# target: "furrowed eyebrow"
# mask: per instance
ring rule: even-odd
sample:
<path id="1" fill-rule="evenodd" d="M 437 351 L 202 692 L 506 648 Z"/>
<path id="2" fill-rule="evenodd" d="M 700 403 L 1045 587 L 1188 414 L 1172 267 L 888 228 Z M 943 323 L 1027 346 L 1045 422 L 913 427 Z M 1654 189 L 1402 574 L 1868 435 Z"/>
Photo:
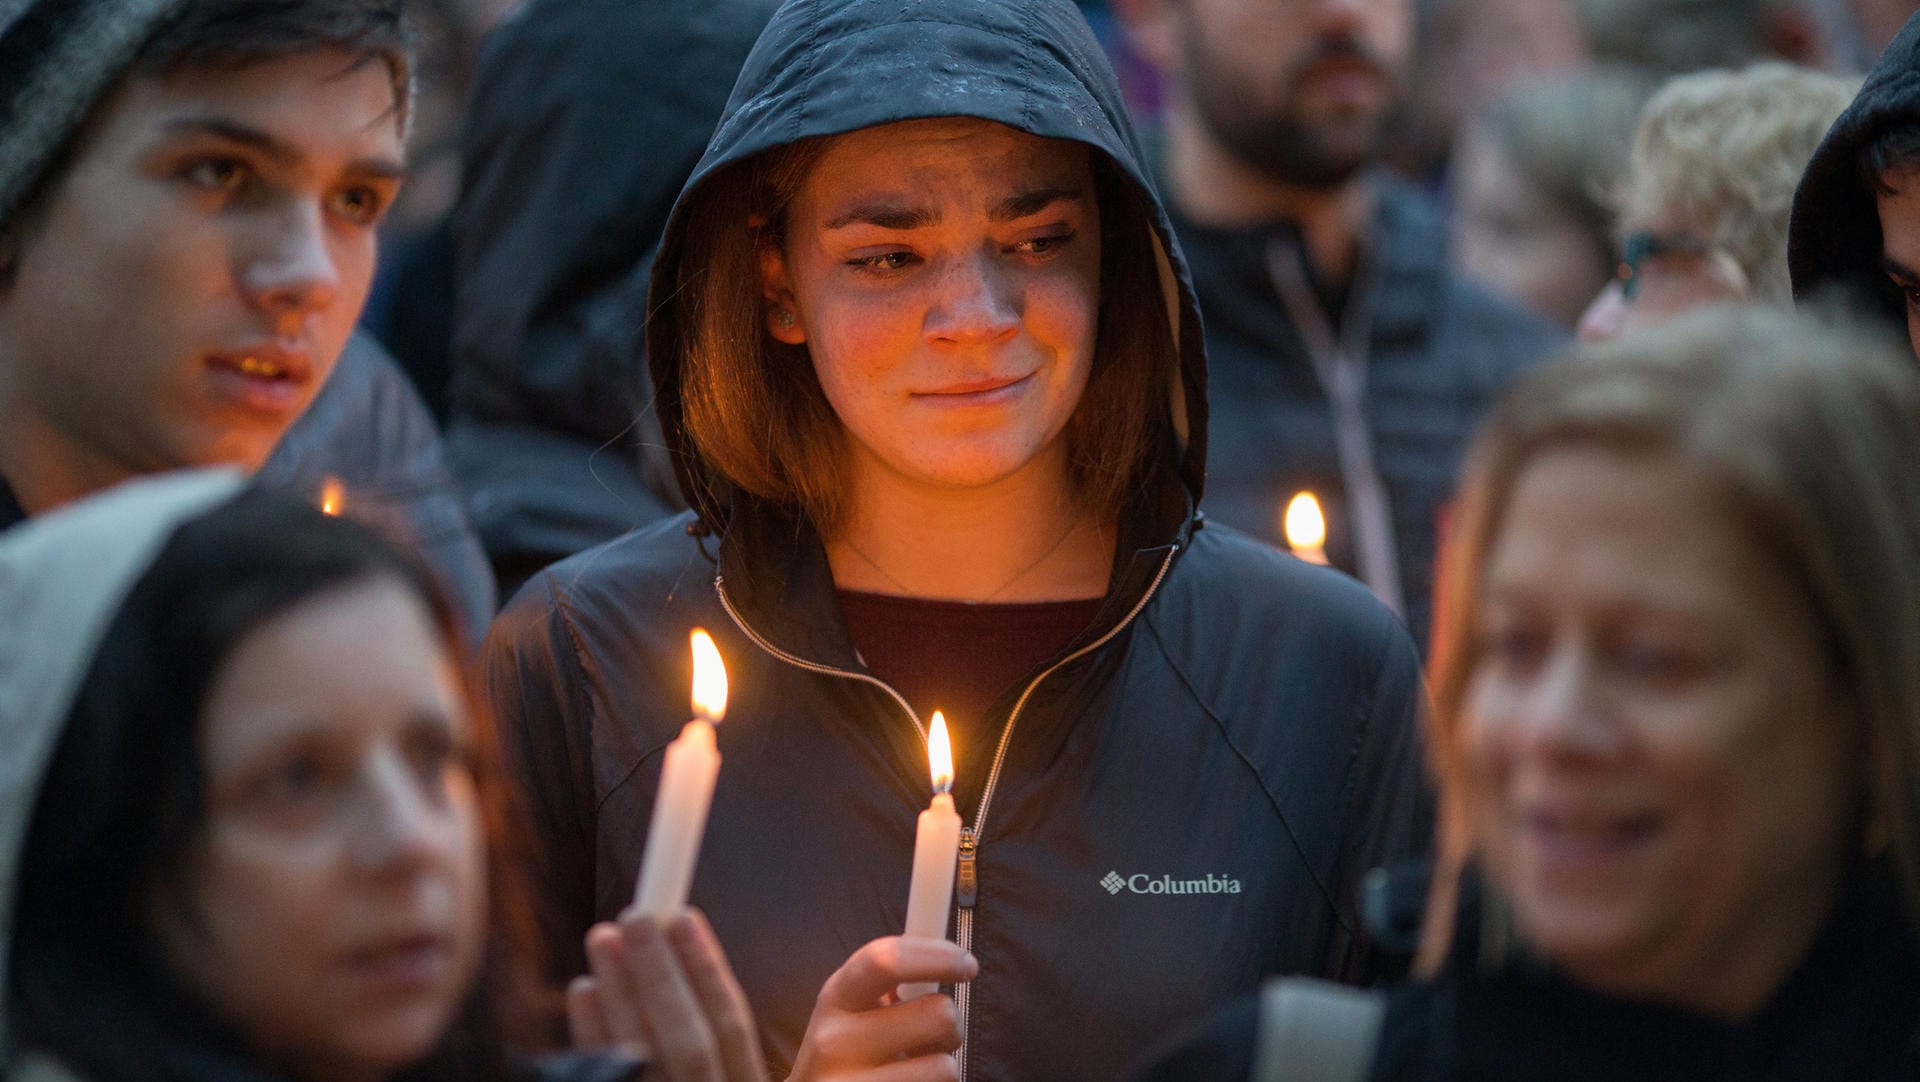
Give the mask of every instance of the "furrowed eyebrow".
<path id="1" fill-rule="evenodd" d="M 299 167 L 306 159 L 298 149 L 266 132 L 217 117 L 188 117 L 170 121 L 164 129 L 173 136 L 210 136 L 252 148 L 278 165 L 288 168 Z M 408 169 L 398 161 L 368 158 L 355 161 L 347 168 L 352 174 L 373 176 L 400 182 L 408 176 Z"/>
<path id="2" fill-rule="evenodd" d="M 1908 284 L 1920 284 L 1920 275 L 1896 260 L 1886 256 L 1882 261 L 1882 269 L 1891 278 L 1896 279 Z"/>
<path id="3" fill-rule="evenodd" d="M 1048 187 L 1019 193 L 997 204 L 989 213 L 990 220 L 1002 222 L 1015 220 L 1035 214 L 1057 201 L 1079 201 L 1082 196 L 1082 190 L 1078 188 Z"/>
<path id="4" fill-rule="evenodd" d="M 898 202 L 883 200 L 858 205 L 825 223 L 824 229 L 833 230 L 857 224 L 867 224 L 895 230 L 910 230 L 938 224 L 939 215 L 929 209 L 909 206 Z"/>

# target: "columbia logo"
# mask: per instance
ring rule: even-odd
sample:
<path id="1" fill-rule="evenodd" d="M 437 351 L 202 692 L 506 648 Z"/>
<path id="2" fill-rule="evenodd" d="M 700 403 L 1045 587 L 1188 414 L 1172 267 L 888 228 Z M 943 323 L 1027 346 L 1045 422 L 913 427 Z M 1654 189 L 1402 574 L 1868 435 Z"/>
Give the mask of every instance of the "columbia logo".
<path id="1" fill-rule="evenodd" d="M 1134 874 L 1124 877 L 1116 871 L 1110 871 L 1098 883 L 1115 897 L 1123 891 L 1138 895 L 1241 894 L 1244 886 L 1238 879 L 1229 876 L 1209 874 L 1201 878 L 1175 879 L 1169 875 Z"/>

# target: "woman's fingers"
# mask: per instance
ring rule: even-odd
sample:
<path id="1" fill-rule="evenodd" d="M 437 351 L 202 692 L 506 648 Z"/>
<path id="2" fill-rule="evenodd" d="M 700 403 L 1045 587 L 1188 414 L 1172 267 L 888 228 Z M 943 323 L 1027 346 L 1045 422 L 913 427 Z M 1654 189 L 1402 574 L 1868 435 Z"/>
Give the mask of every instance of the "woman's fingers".
<path id="1" fill-rule="evenodd" d="M 978 967 L 972 956 L 951 942 L 932 938 L 895 936 L 877 939 L 860 948 L 827 981 L 819 994 L 818 1005 L 844 1011 L 861 1011 L 877 1006 L 898 984 L 911 982 L 962 983 L 976 975 Z"/>
<path id="2" fill-rule="evenodd" d="M 848 1082 L 937 1082 L 957 1082 L 959 1075 L 957 1062 L 952 1055 L 942 1053 L 893 1062 L 848 1077 Z"/>
<path id="3" fill-rule="evenodd" d="M 708 923 L 698 910 L 692 910 L 669 923 L 668 936 L 710 1026 L 728 1082 L 767 1082 L 764 1056 L 749 1003 Z"/>
<path id="4" fill-rule="evenodd" d="M 629 913 L 620 919 L 636 1003 L 654 1051 L 648 1075 L 678 1082 L 727 1082 L 713 1028 L 709 1024 L 693 986 L 682 969 L 680 960 L 665 934 L 660 920 Z"/>
<path id="5" fill-rule="evenodd" d="M 649 1048 L 628 960 L 626 937 L 621 926 L 603 922 L 590 928 L 586 938 L 586 951 L 604 1031 L 619 1050 L 637 1058 L 648 1058 Z"/>
<path id="6" fill-rule="evenodd" d="M 565 1001 L 570 1037 L 574 1047 L 584 1051 L 604 1050 L 613 1046 L 615 1040 L 607 1027 L 594 978 L 582 975 L 570 982 L 566 990 Z"/>
<path id="7" fill-rule="evenodd" d="M 944 1053 L 958 1050 L 960 1039 L 957 1013 L 951 1000 L 944 996 L 926 996 L 907 1003 L 857 1012 L 832 1011 L 816 1013 L 808 1039 L 812 1042 L 817 1064 L 824 1070 L 842 1071 L 891 1063 L 904 1057 L 934 1050 Z"/>
<path id="8" fill-rule="evenodd" d="M 948 1052 L 958 1048 L 961 1039 L 956 1008 L 947 996 L 924 995 L 906 1002 L 893 1001 L 893 990 L 905 982 L 960 983 L 973 979 L 979 968 L 972 956 L 948 941 L 918 937 L 887 937 L 870 942 L 854 953 L 823 985 L 790 1082 L 811 1082 L 830 1079 L 836 1082 L 931 1082 L 955 1077 L 956 1064 Z"/>

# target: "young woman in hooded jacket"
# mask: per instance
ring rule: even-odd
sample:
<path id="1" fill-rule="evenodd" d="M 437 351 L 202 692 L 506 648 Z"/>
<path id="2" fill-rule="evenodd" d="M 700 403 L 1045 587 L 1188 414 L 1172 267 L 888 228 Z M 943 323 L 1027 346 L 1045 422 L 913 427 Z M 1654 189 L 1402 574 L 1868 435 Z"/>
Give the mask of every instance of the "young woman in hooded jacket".
<path id="1" fill-rule="evenodd" d="M 1432 742 L 1441 784 L 1441 859 L 1420 962 L 1428 978 L 1383 995 L 1371 1014 L 1351 1006 L 1301 1022 L 1301 993 L 1281 982 L 1223 1015 L 1143 1077 L 1157 1081 L 1302 1078 L 1417 1082 L 1573 1079 L 1913 1080 L 1920 1077 L 1920 530 L 1911 511 L 1920 501 L 1920 380 L 1893 344 L 1772 310 L 1713 310 L 1643 331 L 1532 374 L 1490 418 L 1468 466 L 1445 582 Z M 1337 1033 L 1353 1053 L 1340 1063 L 1308 1043 Z"/>
<path id="2" fill-rule="evenodd" d="M 691 900 L 709 916 L 756 1011 L 772 1071 L 798 1078 L 885 1064 L 900 1077 L 1111 1079 L 1156 1035 L 1280 971 L 1364 980 L 1378 964 L 1358 930 L 1357 888 L 1365 872 L 1424 843 L 1416 722 L 1421 696 L 1415 651 L 1396 619 L 1354 582 L 1212 525 L 1200 516 L 1207 414 L 1199 315 L 1168 223 L 1150 187 L 1111 72 L 1077 8 L 1058 2 L 795 0 L 778 11 L 748 60 L 723 119 L 671 217 L 653 273 L 648 341 L 656 408 L 690 513 L 581 554 L 538 575 L 497 622 L 484 654 L 489 686 L 537 823 L 549 942 L 562 952 L 631 897 L 666 746 L 686 720 L 689 628 L 713 631 L 732 677 L 720 773 Z M 938 708 L 953 725 L 961 834 L 950 946 L 901 938 L 917 814 L 929 801 L 926 719 Z M 904 979 L 956 984 L 951 994 L 897 1003 L 886 992 Z"/>
<path id="3" fill-rule="evenodd" d="M 526 906 L 517 887 L 512 829 L 485 717 L 470 707 L 457 616 L 423 569 L 360 526 L 275 494 L 243 491 L 235 471 L 199 471 L 135 481 L 39 517 L 0 540 L 0 737 L 8 750 L 0 774 L 1 1075 L 18 1082 L 267 1082 L 284 1079 L 498 1079 L 510 1082 L 631 1082 L 639 1073 L 631 1057 L 598 1055 L 530 1060 L 508 1046 L 537 1038 L 541 998 L 528 984 Z M 760 1065 L 744 999 L 697 916 L 659 923 L 637 919 L 593 929 L 588 947 L 607 994 L 575 1013 L 576 1027 L 598 1045 L 648 1026 L 689 1038 L 651 1048 L 647 1079 L 752 1081 Z"/>

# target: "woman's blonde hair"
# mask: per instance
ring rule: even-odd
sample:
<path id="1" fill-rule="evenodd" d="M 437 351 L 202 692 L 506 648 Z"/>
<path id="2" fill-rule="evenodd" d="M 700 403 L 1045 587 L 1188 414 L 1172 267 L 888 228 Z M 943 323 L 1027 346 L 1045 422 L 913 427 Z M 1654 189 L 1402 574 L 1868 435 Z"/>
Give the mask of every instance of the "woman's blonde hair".
<path id="1" fill-rule="evenodd" d="M 1490 416 L 1470 453 L 1441 575 L 1432 676 L 1435 700 L 1427 741 L 1440 787 L 1439 867 L 1420 952 L 1422 972 L 1436 972 L 1451 938 L 1459 879 L 1479 848 L 1468 813 L 1471 794 L 1456 738 L 1478 658 L 1481 578 L 1518 478 L 1545 451 L 1572 445 L 1657 455 L 1697 470 L 1723 493 L 1749 535 L 1785 573 L 1781 588 L 1800 591 L 1826 636 L 1836 679 L 1850 697 L 1859 728 L 1865 812 L 1876 836 L 1885 838 L 1916 928 L 1920 928 L 1920 376 L 1904 349 L 1868 332 L 1772 308 L 1708 308 L 1606 343 L 1579 347 L 1571 357 L 1530 372 Z"/>
<path id="2" fill-rule="evenodd" d="M 1700 240 L 1732 257 L 1750 286 L 1752 300 L 1784 307 L 1792 301 L 1787 259 L 1787 231 L 1794 192 L 1820 140 L 1857 93 L 1859 82 L 1779 62 L 1763 62 L 1738 70 L 1710 70 L 1669 80 L 1648 102 L 1638 124 L 1619 198 L 1622 219 L 1646 221 L 1689 231 Z"/>

